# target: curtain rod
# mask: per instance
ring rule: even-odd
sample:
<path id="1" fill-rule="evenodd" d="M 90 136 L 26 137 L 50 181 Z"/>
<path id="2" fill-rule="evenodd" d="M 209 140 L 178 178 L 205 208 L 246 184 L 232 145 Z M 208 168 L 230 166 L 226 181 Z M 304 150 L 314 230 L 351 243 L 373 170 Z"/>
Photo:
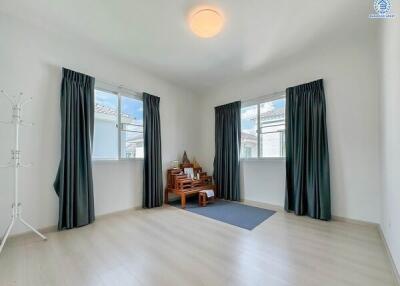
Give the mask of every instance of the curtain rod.
<path id="1" fill-rule="evenodd" d="M 136 95 L 140 95 L 143 93 L 129 88 L 126 88 L 123 84 L 119 84 L 106 81 L 99 79 L 95 77 L 95 86 L 96 84 L 96 83 L 100 83 L 100 85 L 103 85 L 108 86 L 114 88 L 118 90 L 124 91 L 130 93 L 132 93 Z"/>
<path id="2" fill-rule="evenodd" d="M 270 94 L 261 96 L 254 98 L 246 99 L 244 100 L 241 98 L 238 100 L 241 101 L 241 105 L 242 107 L 246 107 L 250 105 L 256 104 L 262 102 L 260 101 L 271 99 L 269 100 L 277 99 L 281 98 L 286 92 L 287 91 L 277 91 L 279 92 L 274 92 Z M 214 108 L 219 106 L 231 103 L 233 102 L 227 102 L 229 103 L 220 104 L 216 106 L 214 106 Z"/>
<path id="3" fill-rule="evenodd" d="M 127 88 L 122 84 L 110 82 L 96 77 L 91 75 L 89 75 L 95 78 L 95 86 L 97 81 L 99 83 L 102 85 L 108 86 L 113 88 L 117 90 L 122 90 L 136 95 L 140 95 L 144 92 L 139 92 L 139 91 L 128 88 Z M 82 72 L 78 70 L 78 71 L 73 68 L 65 67 L 66 66 L 61 66 L 61 68 L 64 68 L 69 69 L 73 71 L 76 71 L 80 73 L 87 74 L 83 72 Z"/>
<path id="4" fill-rule="evenodd" d="M 284 89 L 283 91 L 279 91 L 271 93 L 266 95 L 260 96 L 256 98 L 248 99 L 251 100 L 255 100 L 268 98 L 272 98 L 277 96 L 281 96 L 281 95 L 286 93 L 286 92 Z"/>
<path id="5" fill-rule="evenodd" d="M 281 98 L 286 92 L 287 91 L 278 91 L 267 95 L 259 96 L 255 98 L 243 99 L 245 100 L 241 99 L 240 100 L 242 103 L 242 107 L 245 107 L 250 105 L 259 103 L 264 100 L 272 100 Z"/>

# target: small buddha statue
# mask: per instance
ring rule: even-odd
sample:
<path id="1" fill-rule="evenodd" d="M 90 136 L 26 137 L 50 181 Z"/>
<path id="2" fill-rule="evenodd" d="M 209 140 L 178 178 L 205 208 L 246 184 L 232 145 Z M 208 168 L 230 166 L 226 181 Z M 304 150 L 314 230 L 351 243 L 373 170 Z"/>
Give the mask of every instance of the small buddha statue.
<path id="1" fill-rule="evenodd" d="M 186 151 L 185 150 L 182 158 L 182 164 L 190 164 L 190 162 L 187 155 Z"/>

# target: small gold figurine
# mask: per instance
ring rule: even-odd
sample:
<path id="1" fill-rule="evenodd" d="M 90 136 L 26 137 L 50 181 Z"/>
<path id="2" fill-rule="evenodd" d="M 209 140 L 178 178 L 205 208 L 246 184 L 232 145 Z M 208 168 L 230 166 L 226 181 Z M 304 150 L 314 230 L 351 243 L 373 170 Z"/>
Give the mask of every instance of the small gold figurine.
<path id="1" fill-rule="evenodd" d="M 190 162 L 187 155 L 186 151 L 185 150 L 182 158 L 182 164 L 190 164 Z"/>

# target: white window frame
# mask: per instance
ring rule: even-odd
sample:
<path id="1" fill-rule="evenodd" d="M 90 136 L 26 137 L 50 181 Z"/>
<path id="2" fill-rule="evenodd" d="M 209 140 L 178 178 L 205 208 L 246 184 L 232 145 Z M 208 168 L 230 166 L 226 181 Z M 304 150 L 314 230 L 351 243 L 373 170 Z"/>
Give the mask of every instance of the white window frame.
<path id="1" fill-rule="evenodd" d="M 257 157 L 247 158 L 241 157 L 240 160 L 245 161 L 256 161 L 260 160 L 273 161 L 279 161 L 286 160 L 286 156 L 278 157 L 260 157 L 261 151 L 261 135 L 260 137 L 261 132 L 260 111 L 260 105 L 264 103 L 272 101 L 286 98 L 286 93 L 285 91 L 281 91 L 264 96 L 249 100 L 243 101 L 242 100 L 241 108 L 257 105 L 257 127 L 256 131 L 257 137 Z M 285 117 L 286 119 L 286 115 L 285 113 Z M 285 128 L 286 130 L 286 125 Z"/>
<path id="2" fill-rule="evenodd" d="M 121 125 L 122 127 L 121 120 L 121 97 L 123 96 L 142 101 L 143 103 L 143 98 L 142 93 L 137 92 L 121 87 L 117 87 L 109 84 L 103 83 L 95 83 L 95 90 L 101 91 L 114 94 L 118 97 L 118 114 L 117 118 L 118 140 L 118 158 L 101 158 L 97 159 L 92 157 L 92 161 L 99 162 L 106 162 L 129 161 L 143 161 L 144 158 L 121 158 Z M 144 137 L 144 132 L 143 135 Z"/>

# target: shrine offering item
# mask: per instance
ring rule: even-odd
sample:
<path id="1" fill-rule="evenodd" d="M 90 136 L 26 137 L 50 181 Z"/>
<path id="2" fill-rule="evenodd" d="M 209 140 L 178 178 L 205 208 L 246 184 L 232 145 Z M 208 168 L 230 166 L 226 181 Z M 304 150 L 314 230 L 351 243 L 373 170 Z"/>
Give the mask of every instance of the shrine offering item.
<path id="1" fill-rule="evenodd" d="M 204 207 L 210 202 L 214 202 L 215 200 L 215 195 L 213 190 L 204 190 L 199 192 L 199 205 L 200 207 Z"/>
<path id="2" fill-rule="evenodd" d="M 200 166 L 196 159 L 194 158 L 193 157 L 192 163 L 194 167 L 195 168 L 199 168 Z"/>
<path id="3" fill-rule="evenodd" d="M 190 162 L 187 155 L 186 151 L 185 150 L 182 158 L 182 164 L 190 164 Z"/>
<path id="4" fill-rule="evenodd" d="M 175 161 L 171 161 L 170 166 L 170 168 L 178 168 L 179 166 L 179 161 L 177 160 L 173 160 Z"/>

